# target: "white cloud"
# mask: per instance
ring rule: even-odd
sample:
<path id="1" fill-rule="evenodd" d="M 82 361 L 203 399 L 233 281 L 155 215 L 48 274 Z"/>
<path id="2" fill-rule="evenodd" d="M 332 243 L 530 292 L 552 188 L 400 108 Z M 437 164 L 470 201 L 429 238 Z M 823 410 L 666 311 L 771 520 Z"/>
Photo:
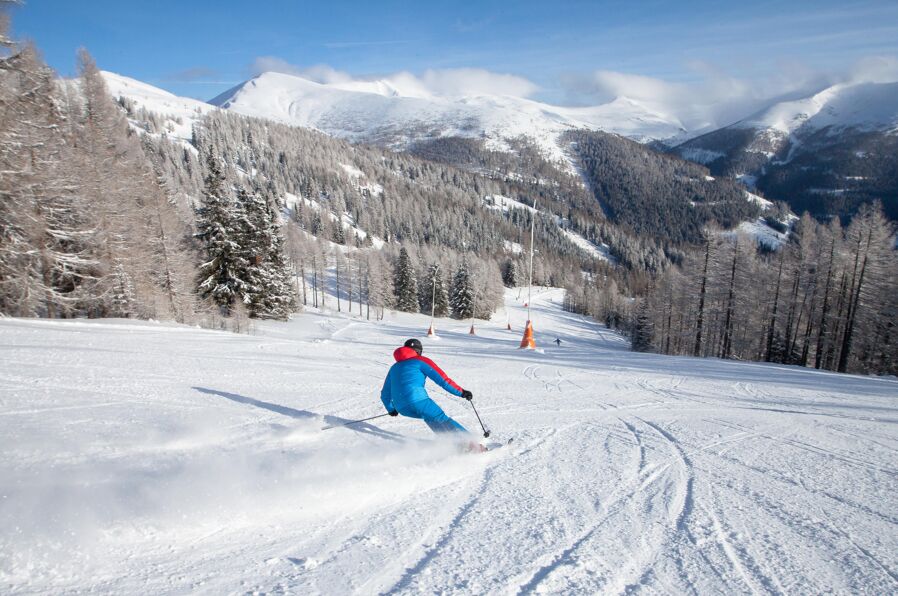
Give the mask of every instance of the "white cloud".
<path id="1" fill-rule="evenodd" d="M 467 68 L 456 69 L 426 70 L 420 78 L 425 87 L 436 95 L 474 95 L 483 94 L 506 95 L 517 97 L 529 97 L 539 89 L 537 85 L 522 77 L 514 75 L 497 73 L 481 69 Z"/>
<path id="2" fill-rule="evenodd" d="M 256 76 L 265 72 L 275 72 L 299 76 L 323 84 L 337 84 L 351 82 L 353 78 L 350 74 L 335 69 L 327 65 L 321 64 L 308 67 L 301 67 L 291 64 L 285 60 L 272 56 L 257 57 L 249 68 L 251 76 Z"/>
<path id="3" fill-rule="evenodd" d="M 568 92 L 582 102 L 595 103 L 605 103 L 619 97 L 625 97 L 642 104 L 653 111 L 679 119 L 688 129 L 696 129 L 727 124 L 734 119 L 743 116 L 755 106 L 759 107 L 770 95 L 742 80 L 708 72 L 698 81 L 689 83 L 672 82 L 657 78 L 600 69 L 589 75 L 569 75 L 563 80 Z"/>
<path id="4" fill-rule="evenodd" d="M 894 56 L 871 56 L 859 60 L 852 68 L 845 79 L 850 82 L 860 82 L 887 83 L 898 82 L 898 57 Z"/>
<path id="5" fill-rule="evenodd" d="M 609 70 L 568 74 L 560 78 L 567 102 L 582 105 L 599 105 L 621 97 L 627 97 L 662 115 L 677 119 L 688 129 L 695 130 L 724 126 L 746 117 L 776 101 L 805 97 L 833 84 L 843 82 L 898 82 L 898 56 L 871 56 L 840 72 L 820 72 L 796 62 L 779 63 L 775 74 L 761 77 L 736 76 L 708 62 L 693 62 L 687 65 L 693 76 L 691 81 L 683 82 Z M 452 97 L 491 94 L 527 98 L 541 91 L 536 84 L 524 77 L 476 68 L 430 69 L 418 74 L 403 71 L 381 76 L 355 76 L 327 65 L 296 66 L 276 56 L 258 57 L 249 69 L 253 75 L 271 71 L 295 75 L 320 83 L 349 89 L 397 94 L 412 97 Z"/>
<path id="6" fill-rule="evenodd" d="M 688 65 L 696 76 L 691 82 L 673 82 L 658 78 L 606 70 L 599 70 L 589 74 L 569 74 L 561 78 L 569 99 L 578 103 L 602 104 L 619 97 L 626 97 L 636 101 L 657 112 L 678 118 L 689 129 L 724 126 L 745 117 L 775 101 L 805 97 L 833 84 L 869 82 L 883 83 L 898 81 L 898 59 L 894 56 L 878 56 L 864 58 L 843 72 L 819 72 L 797 63 L 781 63 L 776 74 L 761 78 L 736 77 L 708 63 L 696 62 Z"/>
<path id="7" fill-rule="evenodd" d="M 323 84 L 347 86 L 353 83 L 369 83 L 382 80 L 405 95 L 420 96 L 430 95 L 441 96 L 465 96 L 487 94 L 527 97 L 539 90 L 538 86 L 525 78 L 509 74 L 497 73 L 478 68 L 430 69 L 423 72 L 420 76 L 404 71 L 382 76 L 354 76 L 326 65 L 317 65 L 306 67 L 294 65 L 278 57 L 264 56 L 256 59 L 249 68 L 251 75 L 255 76 L 264 72 L 278 72 L 302 77 Z"/>

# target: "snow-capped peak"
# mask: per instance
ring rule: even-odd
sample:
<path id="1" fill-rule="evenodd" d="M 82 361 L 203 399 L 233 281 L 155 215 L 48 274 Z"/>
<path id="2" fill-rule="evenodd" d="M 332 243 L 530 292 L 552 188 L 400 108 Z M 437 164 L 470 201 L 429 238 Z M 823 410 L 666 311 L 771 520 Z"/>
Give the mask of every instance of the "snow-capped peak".
<path id="1" fill-rule="evenodd" d="M 851 84 L 842 83 L 828 87 L 809 97 L 791 101 L 780 102 L 753 115 L 736 124 L 738 128 L 772 129 L 789 135 L 800 127 L 819 129 L 831 126 L 837 128 L 855 128 L 892 131 L 898 129 L 898 83 L 865 83 Z"/>

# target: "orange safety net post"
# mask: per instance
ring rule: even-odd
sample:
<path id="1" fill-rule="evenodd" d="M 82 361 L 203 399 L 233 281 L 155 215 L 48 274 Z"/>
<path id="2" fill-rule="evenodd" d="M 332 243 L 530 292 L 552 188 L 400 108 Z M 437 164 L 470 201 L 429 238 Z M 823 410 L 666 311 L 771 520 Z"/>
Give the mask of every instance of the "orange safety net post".
<path id="1" fill-rule="evenodd" d="M 535 349 L 536 347 L 533 332 L 532 322 L 528 319 L 523 336 L 519 349 Z"/>
<path id="2" fill-rule="evenodd" d="M 476 335 L 475 330 L 474 324 L 472 324 L 469 333 L 471 335 Z"/>
<path id="3" fill-rule="evenodd" d="M 427 334 L 428 337 L 434 337 L 436 336 L 436 332 L 432 323 L 431 323 L 428 329 Z"/>

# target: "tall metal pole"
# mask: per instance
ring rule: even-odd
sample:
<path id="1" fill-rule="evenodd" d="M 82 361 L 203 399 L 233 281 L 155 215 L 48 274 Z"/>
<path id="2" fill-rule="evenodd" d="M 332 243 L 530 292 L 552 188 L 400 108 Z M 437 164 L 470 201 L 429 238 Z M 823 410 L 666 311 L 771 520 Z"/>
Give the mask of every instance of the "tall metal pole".
<path id="1" fill-rule="evenodd" d="M 533 335 L 533 329 L 531 317 L 532 289 L 533 260 L 534 256 L 534 237 L 535 221 L 537 212 L 535 208 L 535 202 L 531 220 L 530 257 L 528 279 L 527 319 L 527 321 L 520 347 L 522 349 L 535 349 L 536 345 Z"/>
<path id="2" fill-rule="evenodd" d="M 436 334 L 434 326 L 435 312 L 435 296 L 436 282 L 439 269 L 439 264 L 435 264 L 434 271 L 432 281 L 432 299 L 431 318 L 431 322 L 427 333 L 428 337 L 435 337 Z"/>
<path id="3" fill-rule="evenodd" d="M 532 300 L 531 296 L 532 286 L 533 259 L 534 253 L 534 229 L 536 214 L 535 206 L 536 204 L 534 200 L 534 212 L 532 213 L 531 224 L 530 247 L 531 249 L 529 263 L 528 286 L 528 299 L 527 306 L 528 304 L 527 320 L 531 321 L 530 311 L 530 307 Z"/>
<path id="4" fill-rule="evenodd" d="M 432 315 L 431 326 L 432 326 L 434 321 L 435 311 L 435 289 L 437 276 L 439 269 L 439 265 L 437 264 L 434 269 L 434 273 L 432 283 L 432 310 L 431 317 Z"/>

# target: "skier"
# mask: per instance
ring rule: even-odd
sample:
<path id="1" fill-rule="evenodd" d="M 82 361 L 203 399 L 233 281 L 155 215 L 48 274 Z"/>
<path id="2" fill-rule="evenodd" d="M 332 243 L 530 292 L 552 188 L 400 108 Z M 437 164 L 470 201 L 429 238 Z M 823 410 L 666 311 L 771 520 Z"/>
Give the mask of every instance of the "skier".
<path id="1" fill-rule="evenodd" d="M 559 348 L 562 342 L 563 341 L 559 338 L 556 338 L 556 340 L 554 340 L 554 344 L 555 342 L 556 344 Z"/>
<path id="2" fill-rule="evenodd" d="M 435 433 L 469 433 L 465 428 L 446 414 L 429 396 L 424 386 L 427 377 L 450 393 L 470 401 L 473 397 L 471 391 L 463 389 L 453 381 L 430 359 L 422 356 L 423 346 L 419 340 L 412 338 L 394 351 L 395 362 L 387 374 L 381 394 L 383 405 L 391 416 L 403 415 L 408 417 L 422 419 Z M 467 449 L 480 451 L 485 449 L 471 440 Z"/>

